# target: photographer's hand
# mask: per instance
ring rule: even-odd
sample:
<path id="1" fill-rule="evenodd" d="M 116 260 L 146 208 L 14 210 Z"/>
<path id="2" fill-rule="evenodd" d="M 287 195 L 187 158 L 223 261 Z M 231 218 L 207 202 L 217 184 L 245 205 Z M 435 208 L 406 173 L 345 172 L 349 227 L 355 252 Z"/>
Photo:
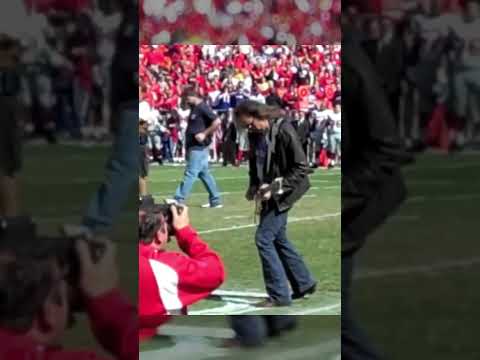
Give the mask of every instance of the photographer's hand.
<path id="1" fill-rule="evenodd" d="M 109 240 L 102 240 L 102 242 L 105 246 L 103 254 L 96 263 L 92 257 L 91 250 L 87 242 L 82 240 L 77 241 L 76 248 L 79 258 L 81 270 L 80 283 L 80 287 L 81 289 L 87 297 L 94 298 L 103 295 L 116 288 L 118 283 L 118 273 L 116 261 L 115 259 L 116 249 L 115 245 Z M 98 238 L 96 241 L 100 241 Z"/>
<path id="2" fill-rule="evenodd" d="M 190 222 L 188 212 L 188 207 L 184 206 L 183 205 L 180 212 L 179 212 L 177 207 L 173 205 L 170 208 L 173 215 L 173 226 L 176 231 L 180 230 L 190 225 Z"/>

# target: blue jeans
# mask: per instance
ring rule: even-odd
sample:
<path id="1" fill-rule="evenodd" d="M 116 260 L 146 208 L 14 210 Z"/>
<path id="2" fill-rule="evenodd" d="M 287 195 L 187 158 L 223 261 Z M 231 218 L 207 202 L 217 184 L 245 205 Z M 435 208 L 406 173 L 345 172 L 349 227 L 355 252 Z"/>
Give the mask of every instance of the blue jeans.
<path id="1" fill-rule="evenodd" d="M 126 201 L 132 186 L 137 182 L 139 169 L 138 144 L 138 104 L 135 108 L 131 107 L 125 109 L 120 115 L 120 124 L 113 147 L 113 152 L 106 166 L 106 178 L 92 199 L 83 220 L 83 224 L 96 232 L 105 232 L 109 231 L 114 221 L 119 215 L 122 206 Z"/>
<path id="2" fill-rule="evenodd" d="M 255 235 L 256 245 L 260 256 L 267 293 L 272 300 L 278 304 L 287 305 L 291 304 L 291 292 L 288 283 L 294 292 L 304 292 L 313 286 L 315 282 L 310 273 L 304 261 L 291 242 L 287 239 L 287 228 L 288 212 L 279 213 L 272 204 L 270 205 L 261 213 L 260 222 Z"/>
<path id="3" fill-rule="evenodd" d="M 230 316 L 230 320 L 233 330 L 235 331 L 236 337 L 243 346 L 257 346 L 262 345 L 269 336 L 277 335 L 286 330 L 293 328 L 297 324 L 297 319 L 295 316 L 283 315 L 267 315 L 263 316 L 257 315 L 239 315 L 235 316 Z"/>
<path id="4" fill-rule="evenodd" d="M 69 135 L 73 138 L 81 138 L 81 126 L 80 119 L 74 105 L 74 99 L 73 88 L 69 88 L 69 89 L 57 92 L 57 102 L 56 106 L 57 122 L 57 127 L 59 130 L 63 130 L 67 131 Z"/>
<path id="5" fill-rule="evenodd" d="M 172 143 L 170 138 L 162 140 L 162 146 L 163 152 L 162 157 L 163 155 L 163 160 L 166 160 L 173 163 Z"/>
<path id="6" fill-rule="evenodd" d="M 220 195 L 214 178 L 209 170 L 208 156 L 208 149 L 202 150 L 187 150 L 187 163 L 183 181 L 181 183 L 178 187 L 175 194 L 175 199 L 182 204 L 190 194 L 193 186 L 197 179 L 200 179 L 203 183 L 208 192 L 210 204 L 213 206 L 221 203 Z"/>

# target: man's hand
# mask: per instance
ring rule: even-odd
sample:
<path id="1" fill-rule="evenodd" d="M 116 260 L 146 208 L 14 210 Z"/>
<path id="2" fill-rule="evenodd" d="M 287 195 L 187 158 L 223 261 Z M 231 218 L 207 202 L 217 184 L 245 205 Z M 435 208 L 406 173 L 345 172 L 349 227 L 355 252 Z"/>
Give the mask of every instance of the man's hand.
<path id="1" fill-rule="evenodd" d="M 173 215 L 173 225 L 174 229 L 178 231 L 190 225 L 190 222 L 188 212 L 188 207 L 184 206 L 183 205 L 179 214 L 177 206 L 172 205 L 170 209 Z"/>
<path id="2" fill-rule="evenodd" d="M 195 138 L 199 143 L 203 143 L 204 142 L 206 138 L 206 134 L 202 132 L 195 134 Z"/>
<path id="3" fill-rule="evenodd" d="M 262 201 L 268 201 L 272 197 L 272 193 L 271 190 L 264 192 L 262 192 L 270 186 L 271 185 L 265 184 L 263 184 L 260 188 L 258 193 Z"/>
<path id="4" fill-rule="evenodd" d="M 252 186 L 250 187 L 249 187 L 245 195 L 246 200 L 248 201 L 252 201 L 254 200 L 257 193 L 257 187 Z"/>
<path id="5" fill-rule="evenodd" d="M 80 263 L 81 272 L 80 279 L 80 287 L 86 296 L 93 298 L 103 295 L 116 288 L 118 283 L 118 271 L 115 258 L 116 252 L 116 247 L 109 239 L 95 239 L 96 242 L 101 242 L 105 246 L 103 254 L 96 263 L 92 257 L 92 255 L 88 243 L 84 240 L 78 240 L 76 243 L 76 248 Z"/>

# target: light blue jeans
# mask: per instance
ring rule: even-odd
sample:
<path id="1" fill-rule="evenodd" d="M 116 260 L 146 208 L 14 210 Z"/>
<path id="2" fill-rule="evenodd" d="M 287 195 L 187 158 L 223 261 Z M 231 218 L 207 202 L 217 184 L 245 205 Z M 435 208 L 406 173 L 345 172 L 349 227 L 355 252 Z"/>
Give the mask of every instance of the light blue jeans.
<path id="1" fill-rule="evenodd" d="M 91 200 L 83 220 L 83 224 L 95 232 L 108 232 L 120 213 L 122 207 L 128 198 L 131 187 L 137 183 L 139 169 L 138 142 L 138 104 L 134 104 L 125 108 L 120 115 L 120 125 L 114 141 L 113 150 L 106 166 L 106 175 L 105 179 Z"/>
<path id="2" fill-rule="evenodd" d="M 221 203 L 220 195 L 214 178 L 210 172 L 208 160 L 209 158 L 208 149 L 202 150 L 187 150 L 187 163 L 183 181 L 181 183 L 178 187 L 175 194 L 175 200 L 183 204 L 190 194 L 193 186 L 197 179 L 201 180 L 209 194 L 209 201 L 212 207 Z"/>

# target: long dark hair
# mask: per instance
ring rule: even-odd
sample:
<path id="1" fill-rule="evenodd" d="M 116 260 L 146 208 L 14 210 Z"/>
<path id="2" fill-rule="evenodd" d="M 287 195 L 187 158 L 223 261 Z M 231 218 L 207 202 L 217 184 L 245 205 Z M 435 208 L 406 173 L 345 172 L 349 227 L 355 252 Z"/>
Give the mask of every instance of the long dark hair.
<path id="1" fill-rule="evenodd" d="M 243 115 L 251 116 L 258 119 L 263 119 L 272 120 L 281 117 L 285 115 L 284 111 L 280 108 L 276 106 L 267 105 L 256 101 L 250 100 L 245 100 L 236 106 L 234 113 L 236 119 Z"/>

